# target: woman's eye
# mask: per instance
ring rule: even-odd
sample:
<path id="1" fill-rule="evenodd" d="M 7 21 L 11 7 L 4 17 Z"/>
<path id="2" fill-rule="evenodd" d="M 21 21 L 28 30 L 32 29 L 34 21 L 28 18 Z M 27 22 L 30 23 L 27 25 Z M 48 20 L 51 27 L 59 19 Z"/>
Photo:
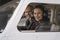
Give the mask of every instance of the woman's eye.
<path id="1" fill-rule="evenodd" d="M 38 14 L 42 14 L 40 11 Z"/>
<path id="2" fill-rule="evenodd" d="M 35 12 L 34 14 L 36 14 Z"/>

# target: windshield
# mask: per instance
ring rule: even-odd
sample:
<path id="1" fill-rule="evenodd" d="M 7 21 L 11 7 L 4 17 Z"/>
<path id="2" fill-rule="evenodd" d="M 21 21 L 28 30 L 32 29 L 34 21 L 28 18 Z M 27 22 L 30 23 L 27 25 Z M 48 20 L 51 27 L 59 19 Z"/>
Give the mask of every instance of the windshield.
<path id="1" fill-rule="evenodd" d="M 19 22 L 17 26 L 17 29 L 22 32 L 30 32 L 28 31 L 33 32 L 59 32 L 60 30 L 60 24 L 59 21 L 60 23 L 59 16 L 60 18 L 59 12 L 60 14 L 59 8 L 60 10 L 60 5 L 56 4 L 57 5 L 53 4 L 49 4 L 39 3 L 31 3 L 28 5 L 27 6 L 22 17 Z"/>

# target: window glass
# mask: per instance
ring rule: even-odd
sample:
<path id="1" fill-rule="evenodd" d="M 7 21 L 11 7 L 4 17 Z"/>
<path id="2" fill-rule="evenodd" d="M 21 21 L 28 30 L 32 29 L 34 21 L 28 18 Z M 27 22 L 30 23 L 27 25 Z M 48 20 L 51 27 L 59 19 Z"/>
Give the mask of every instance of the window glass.
<path id="1" fill-rule="evenodd" d="M 56 13 L 56 28 L 59 33 L 60 31 L 60 5 L 57 5 L 56 10 L 57 10 Z"/>
<path id="2" fill-rule="evenodd" d="M 17 29 L 22 32 L 50 32 L 51 25 L 50 21 L 51 17 L 51 8 L 48 4 L 38 3 L 30 3 L 26 8 L 21 19 L 20 20 L 17 26 Z M 51 5 L 51 4 L 50 3 L 50 5 Z"/>

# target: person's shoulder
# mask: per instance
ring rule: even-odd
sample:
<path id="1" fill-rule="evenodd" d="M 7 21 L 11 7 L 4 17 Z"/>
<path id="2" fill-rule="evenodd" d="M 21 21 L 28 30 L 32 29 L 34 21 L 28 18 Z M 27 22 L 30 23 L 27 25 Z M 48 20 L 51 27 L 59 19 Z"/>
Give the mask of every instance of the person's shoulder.
<path id="1" fill-rule="evenodd" d="M 44 21 L 44 19 L 40 24 L 44 26 L 51 25 L 49 20 L 45 21 L 47 20 Z"/>

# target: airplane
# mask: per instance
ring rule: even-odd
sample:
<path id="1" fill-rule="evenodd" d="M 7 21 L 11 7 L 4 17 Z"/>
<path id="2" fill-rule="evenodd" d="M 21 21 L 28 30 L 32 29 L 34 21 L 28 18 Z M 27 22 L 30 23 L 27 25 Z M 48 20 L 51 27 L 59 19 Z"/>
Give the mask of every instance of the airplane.
<path id="1" fill-rule="evenodd" d="M 5 28 L 1 34 L 0 32 L 0 40 L 60 40 L 60 31 L 59 33 L 60 29 L 59 25 L 60 24 L 56 22 L 57 20 L 57 18 L 59 23 L 59 15 L 60 11 L 59 12 L 60 6 L 60 1 L 58 0 L 20 0 L 20 2 L 17 7 L 14 11 L 12 15 L 13 16 L 9 18 L 11 19 L 9 19 Z M 21 20 L 21 16 L 22 17 L 24 12 L 26 8 L 29 4 L 34 6 L 38 4 L 42 4 L 42 5 L 46 6 L 46 7 L 48 10 L 49 14 L 47 14 L 51 16 L 49 16 L 50 20 L 50 21 L 52 25 L 51 26 L 51 30 L 50 31 L 52 32 L 35 32 L 35 30 L 24 30 L 26 31 L 22 30 L 21 33 L 17 28 L 17 26 L 20 20 Z M 23 21 L 25 22 L 24 19 Z M 56 17 L 58 16 L 58 18 Z M 25 25 L 24 24 L 24 26 L 25 26 Z M 58 15 L 57 15 L 57 14 L 58 14 Z"/>

